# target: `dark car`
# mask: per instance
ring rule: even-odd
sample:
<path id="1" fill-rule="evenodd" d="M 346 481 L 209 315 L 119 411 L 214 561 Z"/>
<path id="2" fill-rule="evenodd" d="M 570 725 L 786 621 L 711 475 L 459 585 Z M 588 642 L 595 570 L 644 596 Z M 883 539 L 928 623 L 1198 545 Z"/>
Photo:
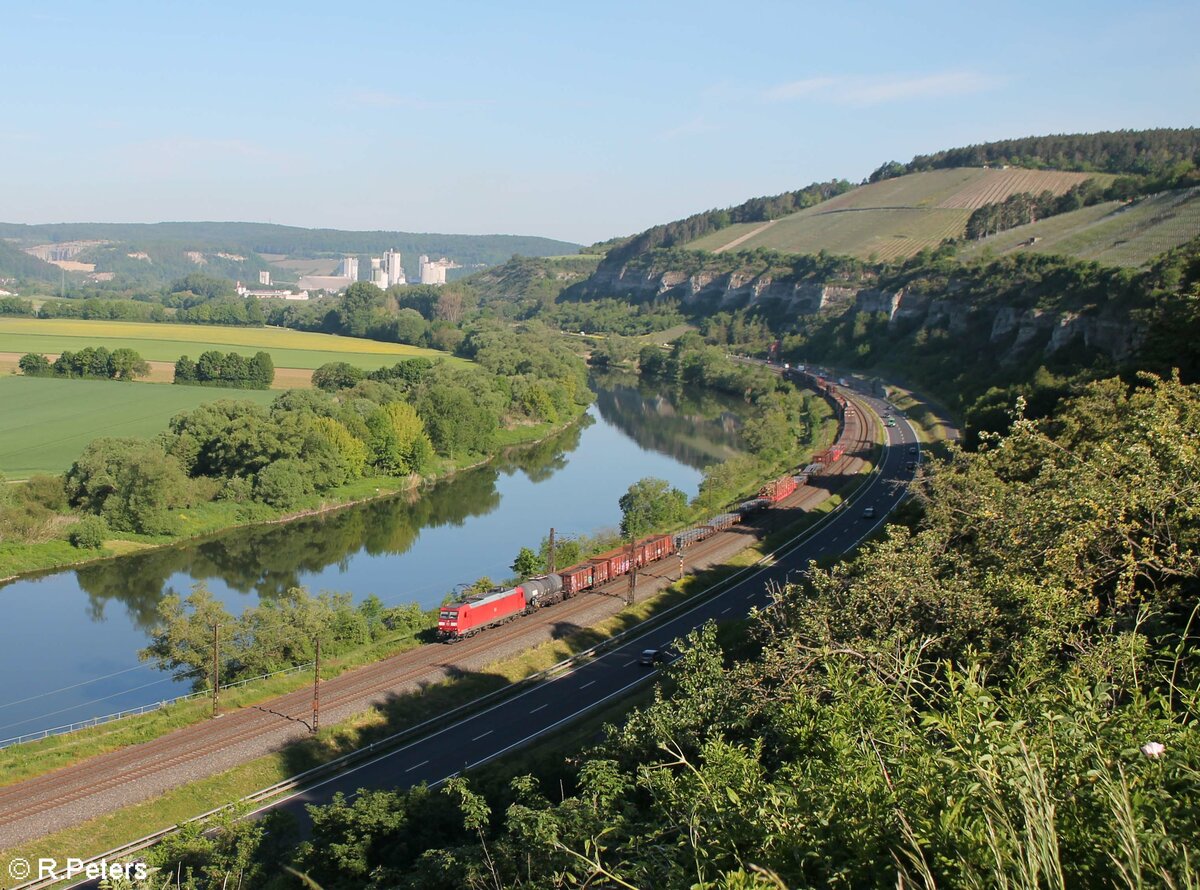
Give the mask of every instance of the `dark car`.
<path id="1" fill-rule="evenodd" d="M 657 648 L 649 648 L 642 650 L 638 660 L 639 664 L 645 666 L 652 666 L 669 662 L 677 653 L 669 646 Z"/>

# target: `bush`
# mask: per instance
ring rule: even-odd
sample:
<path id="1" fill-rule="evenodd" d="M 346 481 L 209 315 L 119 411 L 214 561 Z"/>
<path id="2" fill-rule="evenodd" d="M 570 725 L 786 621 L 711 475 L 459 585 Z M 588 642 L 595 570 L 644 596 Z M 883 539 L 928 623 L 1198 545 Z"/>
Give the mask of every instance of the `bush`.
<path id="1" fill-rule="evenodd" d="M 258 500 L 277 508 L 285 509 L 295 506 L 304 498 L 313 493 L 313 487 L 309 473 L 303 462 L 289 458 L 275 461 L 267 466 L 258 474 L 255 486 Z"/>
<path id="2" fill-rule="evenodd" d="M 68 528 L 67 538 L 71 545 L 79 549 L 99 549 L 109 533 L 109 528 L 104 519 L 98 516 L 88 516 Z"/>

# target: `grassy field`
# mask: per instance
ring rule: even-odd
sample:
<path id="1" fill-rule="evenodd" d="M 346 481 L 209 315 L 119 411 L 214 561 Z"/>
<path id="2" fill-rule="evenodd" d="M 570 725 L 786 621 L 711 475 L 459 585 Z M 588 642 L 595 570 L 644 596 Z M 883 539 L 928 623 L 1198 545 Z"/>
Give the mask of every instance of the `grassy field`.
<path id="1" fill-rule="evenodd" d="M 984 204 L 1003 200 L 1010 195 L 1021 191 L 1062 193 L 1090 174 L 1008 169 L 959 168 L 912 174 L 860 187 L 816 206 L 767 224 L 752 223 L 730 226 L 691 242 L 688 247 L 719 252 L 728 247 L 739 250 L 766 248 L 791 253 L 815 253 L 822 249 L 835 253 L 884 260 L 910 256 L 927 247 L 934 247 L 946 238 L 962 236 L 971 211 Z"/>
<path id="2" fill-rule="evenodd" d="M 1043 253 L 1065 254 L 1110 265 L 1133 267 L 1141 265 L 1163 252 L 1200 236 L 1200 189 L 1194 188 L 1151 196 L 1126 205 L 1119 202 L 1107 202 L 1004 231 L 975 242 L 961 251 L 960 256 L 965 259 L 978 258 L 988 251 L 1000 255 L 1019 250 Z M 1039 240 L 1026 247 L 1026 242 L 1034 236 Z"/>
<path id="3" fill-rule="evenodd" d="M 368 370 L 389 365 L 410 357 L 444 358 L 457 363 L 464 362 L 441 352 L 398 344 L 277 328 L 254 328 L 55 319 L 40 319 L 0 317 L 0 352 L 38 352 L 52 354 L 88 347 L 133 348 L 149 361 L 174 361 L 185 354 L 194 359 L 202 352 L 212 349 L 251 355 L 260 350 L 270 353 L 276 367 L 312 369 L 331 361 L 344 361 Z"/>
<path id="4" fill-rule="evenodd" d="M 38 472 L 61 472 L 68 468 L 92 439 L 102 436 L 150 437 L 164 430 L 174 414 L 220 398 L 243 398 L 266 404 L 279 394 L 271 391 L 234 390 L 187 386 L 165 386 L 136 383 L 9 376 L 0 379 L 0 471 L 11 479 L 21 479 Z"/>

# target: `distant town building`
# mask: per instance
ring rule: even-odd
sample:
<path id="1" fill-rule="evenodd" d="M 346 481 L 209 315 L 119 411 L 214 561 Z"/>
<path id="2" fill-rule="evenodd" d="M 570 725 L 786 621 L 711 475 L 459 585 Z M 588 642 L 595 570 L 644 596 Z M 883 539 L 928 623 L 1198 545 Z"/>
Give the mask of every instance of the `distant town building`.
<path id="1" fill-rule="evenodd" d="M 370 260 L 371 267 L 370 282 L 378 287 L 382 289 L 387 289 L 389 285 L 389 277 L 387 271 L 383 266 L 383 262 L 381 258 L 373 257 Z"/>
<path id="2" fill-rule="evenodd" d="M 246 297 L 254 297 L 260 299 L 279 299 L 295 301 L 306 301 L 310 298 L 307 290 L 302 290 L 298 292 L 290 290 L 275 290 L 253 289 L 247 288 L 239 281 L 236 286 L 236 290 L 239 296 Z"/>
<path id="3" fill-rule="evenodd" d="M 420 255 L 419 260 L 419 280 L 421 284 L 434 285 L 444 285 L 446 281 L 446 273 L 448 269 L 461 268 L 460 265 L 444 257 L 438 260 L 430 261 L 427 255 Z"/>
<path id="4" fill-rule="evenodd" d="M 401 254 L 398 250 L 392 249 L 385 253 L 383 259 L 389 285 L 402 285 L 407 283 L 406 278 L 401 261 Z"/>
<path id="5" fill-rule="evenodd" d="M 346 278 L 353 282 L 358 281 L 359 269 L 359 261 L 357 256 L 344 256 L 337 276 Z"/>
<path id="6" fill-rule="evenodd" d="M 259 284 L 263 286 L 271 286 L 271 274 L 269 270 L 263 270 L 258 273 Z"/>

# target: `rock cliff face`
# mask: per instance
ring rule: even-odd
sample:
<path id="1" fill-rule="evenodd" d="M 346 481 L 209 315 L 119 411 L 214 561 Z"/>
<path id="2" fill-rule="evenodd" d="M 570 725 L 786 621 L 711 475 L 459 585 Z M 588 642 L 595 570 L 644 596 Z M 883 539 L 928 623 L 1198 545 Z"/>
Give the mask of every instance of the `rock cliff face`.
<path id="1" fill-rule="evenodd" d="M 718 311 L 773 303 L 776 310 L 797 315 L 886 314 L 890 328 L 901 330 L 941 330 L 956 338 L 981 332 L 999 352 L 1001 362 L 1022 360 L 1036 350 L 1047 356 L 1074 344 L 1102 352 L 1117 363 L 1129 358 L 1141 345 L 1146 331 L 1118 308 L 1100 308 L 1083 312 L 1046 310 L 1005 304 L 993 301 L 981 302 L 958 296 L 953 281 L 943 293 L 912 292 L 904 288 L 891 292 L 873 288 L 826 284 L 750 272 L 687 272 L 628 266 L 616 267 L 603 263 L 585 285 L 585 293 L 595 296 L 623 296 L 637 301 L 669 296 L 680 300 L 684 307 L 712 306 Z"/>

